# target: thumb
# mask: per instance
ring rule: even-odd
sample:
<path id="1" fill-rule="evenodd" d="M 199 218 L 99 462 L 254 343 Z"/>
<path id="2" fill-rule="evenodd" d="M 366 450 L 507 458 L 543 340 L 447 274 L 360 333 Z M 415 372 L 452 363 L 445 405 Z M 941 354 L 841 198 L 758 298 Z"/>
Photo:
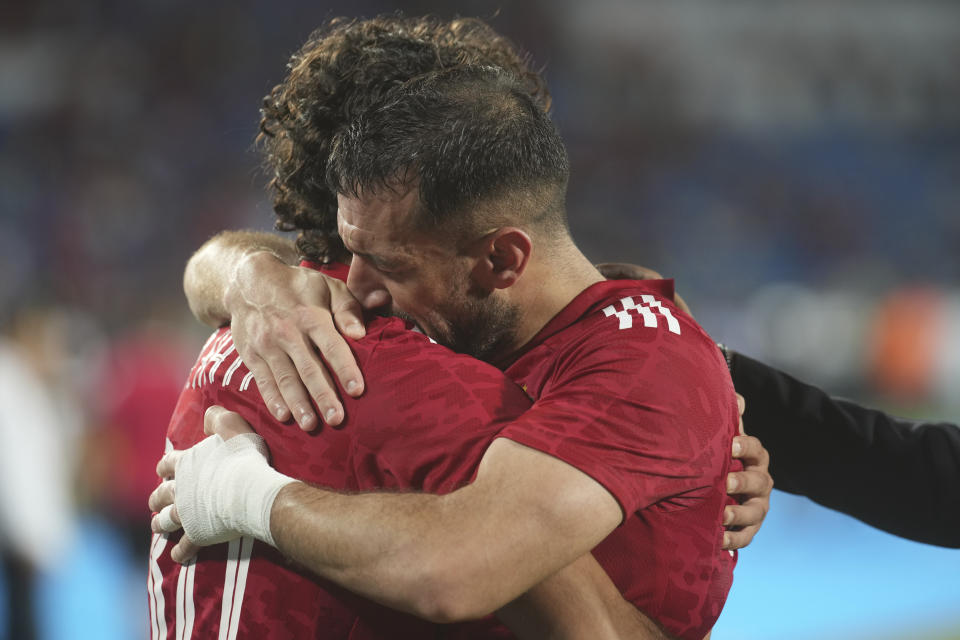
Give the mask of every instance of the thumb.
<path id="1" fill-rule="evenodd" d="M 208 435 L 218 435 L 225 441 L 238 435 L 245 433 L 251 433 L 254 431 L 246 421 L 237 413 L 228 410 L 221 406 L 213 405 L 206 410 L 204 417 L 204 432 Z"/>

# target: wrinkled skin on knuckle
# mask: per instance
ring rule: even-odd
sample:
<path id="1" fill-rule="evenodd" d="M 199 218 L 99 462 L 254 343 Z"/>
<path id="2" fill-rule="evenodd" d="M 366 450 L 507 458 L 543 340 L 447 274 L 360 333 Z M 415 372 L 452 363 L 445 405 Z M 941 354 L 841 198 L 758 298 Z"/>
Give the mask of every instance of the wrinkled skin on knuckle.
<path id="1" fill-rule="evenodd" d="M 282 369 L 275 373 L 276 377 L 276 381 L 281 390 L 290 389 L 299 384 L 300 379 L 295 373 L 288 369 Z"/>
<path id="2" fill-rule="evenodd" d="M 331 355 L 340 356 L 344 355 L 341 350 L 344 339 L 334 329 L 333 333 L 325 332 L 321 335 L 319 342 L 315 342 L 321 353 L 329 358 Z"/>
<path id="3" fill-rule="evenodd" d="M 350 364 L 346 363 L 342 365 L 337 367 L 333 371 L 334 375 L 337 380 L 342 380 L 349 375 L 353 373 L 354 368 Z"/>
<path id="4" fill-rule="evenodd" d="M 318 400 L 330 394 L 325 390 L 326 382 L 323 372 L 318 365 L 311 361 L 302 364 L 299 368 L 300 375 L 303 381 L 309 383 L 313 386 L 318 386 L 322 387 L 313 394 Z"/>
<path id="5" fill-rule="evenodd" d="M 273 390 L 267 379 L 262 376 L 254 372 L 254 381 L 264 400 L 268 403 L 275 400 L 273 397 Z"/>
<path id="6" fill-rule="evenodd" d="M 315 399 L 317 403 L 321 408 L 326 407 L 333 404 L 336 400 L 336 396 L 328 391 L 326 390 L 322 390 L 314 394 Z"/>

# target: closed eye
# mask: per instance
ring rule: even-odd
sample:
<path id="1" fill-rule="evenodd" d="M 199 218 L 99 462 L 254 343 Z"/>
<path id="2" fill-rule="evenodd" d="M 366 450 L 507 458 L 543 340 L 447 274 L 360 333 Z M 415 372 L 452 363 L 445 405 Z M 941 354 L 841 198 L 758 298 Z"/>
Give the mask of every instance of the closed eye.
<path id="1" fill-rule="evenodd" d="M 401 271 L 401 265 L 397 264 L 374 255 L 362 253 L 354 253 L 354 257 L 358 257 L 378 271 L 384 274 L 391 274 Z"/>

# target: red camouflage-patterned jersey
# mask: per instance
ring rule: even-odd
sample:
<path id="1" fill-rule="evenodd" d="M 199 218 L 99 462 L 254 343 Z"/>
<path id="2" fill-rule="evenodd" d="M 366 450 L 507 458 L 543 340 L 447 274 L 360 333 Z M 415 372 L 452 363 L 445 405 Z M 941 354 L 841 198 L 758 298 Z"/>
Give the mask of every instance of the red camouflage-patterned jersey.
<path id="1" fill-rule="evenodd" d="M 526 395 L 495 368 L 435 345 L 397 320 L 375 319 L 368 327 L 368 337 L 351 345 L 368 382 L 361 401 L 344 396 L 348 419 L 341 429 L 324 428 L 311 434 L 275 421 L 263 405 L 251 375 L 236 355 L 228 329 L 211 336 L 188 380 L 168 431 L 168 447 L 184 448 L 202 439 L 202 411 L 217 403 L 239 412 L 268 441 L 274 467 L 307 481 L 347 490 L 390 488 L 446 493 L 470 481 L 487 446 L 499 433 L 570 462 L 605 485 L 631 516 L 594 552 L 626 597 L 683 638 L 701 638 L 715 621 L 728 590 L 734 558 L 719 549 L 723 486 L 737 414 L 731 387 L 716 349 L 695 323 L 672 308 L 666 284 L 631 282 L 627 293 L 623 282 L 592 286 L 552 321 L 510 366 L 507 372 L 537 400 L 532 410 L 515 421 L 531 404 Z M 178 536 L 153 538 L 148 582 L 153 639 L 222 638 L 496 638 L 513 636 L 492 618 L 460 625 L 434 625 L 372 603 L 311 575 L 262 543 L 246 538 L 204 549 L 195 561 L 182 567 L 171 560 L 168 551 Z M 647 314 L 619 301 L 629 293 L 656 315 L 651 325 Z M 656 294 L 663 306 L 643 302 L 642 296 Z M 675 325 L 687 338 L 667 338 Z M 604 303 L 619 295 L 608 314 Z M 345 269 L 326 270 L 343 278 Z"/>
<path id="2" fill-rule="evenodd" d="M 619 502 L 626 516 L 624 523 L 592 551 L 624 596 L 678 637 L 702 639 L 717 620 L 730 589 L 736 554 L 721 550 L 723 508 L 734 501 L 726 495 L 726 476 L 732 465 L 742 466 L 731 458 L 731 445 L 739 424 L 734 388 L 724 360 L 714 342 L 690 316 L 674 307 L 673 281 L 603 281 L 586 289 L 545 326 L 519 354 L 515 354 L 505 372 L 534 398 L 534 406 L 499 434 L 555 456 L 580 469 L 604 485 Z"/>

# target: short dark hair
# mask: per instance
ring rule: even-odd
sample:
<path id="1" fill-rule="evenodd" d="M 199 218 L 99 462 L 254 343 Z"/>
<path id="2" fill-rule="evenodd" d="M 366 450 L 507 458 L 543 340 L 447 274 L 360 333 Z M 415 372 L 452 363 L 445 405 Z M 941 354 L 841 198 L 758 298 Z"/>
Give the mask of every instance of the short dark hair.
<path id="1" fill-rule="evenodd" d="M 570 169 L 566 149 L 554 123 L 511 74 L 496 67 L 465 65 L 415 78 L 395 90 L 380 104 L 369 109 L 335 137 L 328 165 L 328 182 L 332 191 L 353 197 L 410 187 L 419 189 L 420 209 L 417 220 L 421 226 L 444 227 L 452 223 L 461 229 L 486 225 L 490 220 L 472 220 L 470 214 L 486 203 L 523 198 L 523 210 L 507 212 L 508 218 L 497 222 L 544 222 L 567 229 L 563 201 Z"/>
<path id="2" fill-rule="evenodd" d="M 480 19 L 462 18 L 446 21 L 431 17 L 404 17 L 400 15 L 385 15 L 366 20 L 335 18 L 316 30 L 288 63 L 288 76 L 263 99 L 259 141 L 271 179 L 277 228 L 284 231 L 300 230 L 296 245 L 302 257 L 320 261 L 335 256 L 344 249 L 336 233 L 336 196 L 326 184 L 326 165 L 333 135 L 392 89 L 418 75 L 463 64 L 480 64 L 496 66 L 515 76 L 523 88 L 546 112 L 551 101 L 542 77 L 530 68 L 529 57 Z"/>

